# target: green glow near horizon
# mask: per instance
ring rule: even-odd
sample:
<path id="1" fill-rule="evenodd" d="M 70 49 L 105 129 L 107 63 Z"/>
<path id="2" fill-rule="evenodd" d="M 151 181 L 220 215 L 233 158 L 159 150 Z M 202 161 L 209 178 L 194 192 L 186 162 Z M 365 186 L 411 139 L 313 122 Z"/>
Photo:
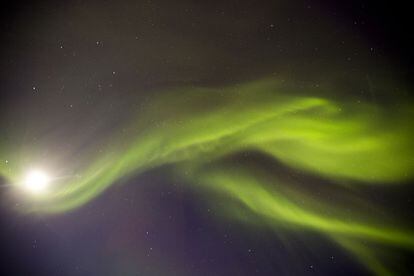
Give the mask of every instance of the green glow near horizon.
<path id="1" fill-rule="evenodd" d="M 128 126 L 136 135 L 114 137 L 105 152 L 96 156 L 93 162 L 79 173 L 82 177 L 68 180 L 46 194 L 34 198 L 31 203 L 24 206 L 24 211 L 33 211 L 47 213 L 56 213 L 68 211 L 86 204 L 114 183 L 125 178 L 162 165 L 176 165 L 179 174 L 188 181 L 229 196 L 271 224 L 281 223 L 322 233 L 353 253 L 358 259 L 377 274 L 386 275 L 391 273 L 376 258 L 373 250 L 358 243 L 358 239 L 366 239 L 376 243 L 414 250 L 414 234 L 396 226 L 379 226 L 381 221 L 373 222 L 356 219 L 342 216 L 329 217 L 323 214 L 323 208 L 308 209 L 292 199 L 300 195 L 300 191 L 291 191 L 292 198 L 274 189 L 267 189 L 263 181 L 255 177 L 249 168 L 239 168 L 236 174 L 225 167 L 215 170 L 209 170 L 208 165 L 226 156 L 246 151 L 254 151 L 266 154 L 286 166 L 318 176 L 338 185 L 349 182 L 354 186 L 405 183 L 414 178 L 414 150 L 412 144 L 413 132 L 413 110 L 408 103 L 391 112 L 385 107 L 351 101 L 340 103 L 321 97 L 298 96 L 285 91 L 279 82 L 269 79 L 221 89 L 194 88 L 176 89 L 157 97 Z M 19 187 L 19 176 L 24 168 L 17 168 L 4 163 L 0 164 L 0 174 Z"/>

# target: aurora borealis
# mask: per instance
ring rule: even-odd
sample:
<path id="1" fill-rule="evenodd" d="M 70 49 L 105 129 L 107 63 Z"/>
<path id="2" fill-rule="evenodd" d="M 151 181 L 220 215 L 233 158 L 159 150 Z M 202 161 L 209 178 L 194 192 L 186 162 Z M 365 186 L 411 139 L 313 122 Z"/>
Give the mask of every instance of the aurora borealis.
<path id="1" fill-rule="evenodd" d="M 381 244 L 414 249 L 413 232 L 395 226 L 379 227 L 380 221 L 368 223 L 364 217 L 357 219 L 340 217 L 342 210 L 334 204 L 326 206 L 320 201 L 317 205 L 312 198 L 307 198 L 299 191 L 289 188 L 289 183 L 281 183 L 288 187 L 285 195 L 267 189 L 255 175 L 258 171 L 247 168 L 221 167 L 210 172 L 209 166 L 224 156 L 249 150 L 263 153 L 289 166 L 333 180 L 329 185 L 349 185 L 351 189 L 364 185 L 392 185 L 396 182 L 409 180 L 414 172 L 413 154 L 409 146 L 412 139 L 412 126 L 409 122 L 413 111 L 408 107 L 393 113 L 396 118 L 386 118 L 383 113 L 385 108 L 361 103 L 357 106 L 336 104 L 323 98 L 297 97 L 284 97 L 276 81 L 266 80 L 213 91 L 204 89 L 176 90 L 167 94 L 166 99 L 155 99 L 155 104 L 148 104 L 150 108 L 137 116 L 144 121 L 150 117 L 154 126 L 131 140 L 130 144 L 117 152 L 120 146 L 107 146 L 109 154 L 100 156 L 84 171 L 78 172 L 81 176 L 62 183 L 51 191 L 34 198 L 33 206 L 22 208 L 36 212 L 64 212 L 81 206 L 96 197 L 108 187 L 123 178 L 159 166 L 168 165 L 177 166 L 176 172 L 195 185 L 200 182 L 206 188 L 225 194 L 269 223 L 280 223 L 321 232 L 341 244 L 355 250 L 358 257 L 364 250 L 351 246 L 355 239 L 362 238 Z M 362 261 L 379 274 L 388 275 L 387 270 L 373 257 L 368 261 L 361 257 Z M 326 208 L 332 208 L 334 215 L 319 213 Z M 19 178 L 11 176 L 9 181 L 19 186 Z M 14 176 L 13 171 L 5 164 L 3 170 Z M 356 184 L 344 184 L 348 180 L 360 181 Z M 368 255 L 374 255 L 367 245 Z M 134 124 L 141 126 L 139 118 Z M 290 193 L 300 204 L 290 198 Z M 212 103 L 208 103 L 210 97 L 214 99 Z M 337 191 L 344 193 L 345 189 Z M 362 215 L 359 209 L 357 215 Z"/>
<path id="2" fill-rule="evenodd" d="M 75 260 L 63 268 L 50 268 L 32 275 L 251 275 L 254 267 L 257 275 L 409 275 L 414 246 L 414 227 L 410 210 L 414 172 L 414 99 L 410 96 L 411 83 L 390 70 L 376 65 L 380 56 L 368 57 L 361 53 L 340 61 L 349 49 L 363 49 L 368 40 L 352 37 L 353 31 L 344 31 L 338 39 L 336 30 L 326 40 L 317 38 L 318 34 L 342 25 L 312 20 L 325 14 L 322 4 L 308 14 L 311 4 L 300 10 L 301 4 L 270 4 L 255 6 L 247 18 L 242 17 L 248 9 L 244 4 L 226 19 L 209 21 L 210 6 L 202 8 L 197 4 L 184 2 L 173 8 L 161 1 L 156 4 L 137 5 L 143 19 L 136 19 L 128 3 L 120 6 L 116 3 L 75 5 L 67 11 L 65 5 L 57 7 L 64 15 L 62 19 L 55 16 L 35 22 L 34 49 L 20 56 L 9 50 L 19 60 L 31 59 L 27 70 L 34 69 L 19 84 L 26 88 L 20 97 L 5 93 L 1 119 L 3 134 L 0 138 L 0 172 L 6 221 L 34 219 L 33 225 L 44 225 L 35 233 L 57 233 L 59 242 L 42 239 L 58 245 L 55 253 L 67 258 L 66 247 L 77 252 L 85 249 L 84 261 Z M 48 171 L 51 179 L 46 191 L 31 195 L 24 188 L 24 178 L 30 168 Z M 228 241 L 228 232 L 220 227 L 233 229 L 233 235 L 252 239 L 252 244 L 262 244 L 264 253 L 251 264 L 239 253 L 244 244 L 236 239 Z M 188 22 L 177 14 L 188 5 L 200 13 L 189 17 L 209 31 L 201 38 L 184 27 Z M 197 247 L 204 248 L 208 257 L 221 250 L 223 260 L 215 265 L 197 268 Z M 136 229 L 158 220 L 159 228 L 172 229 L 149 241 L 150 231 L 142 230 L 142 239 Z M 295 44 L 299 33 L 316 49 L 327 49 L 322 56 L 305 55 L 308 46 Z M 116 209 L 128 210 L 113 216 L 123 218 L 115 223 L 99 219 L 106 209 L 116 213 Z M 291 26 L 291 16 L 278 17 L 279 9 L 299 14 L 295 27 Z M 152 254 L 143 252 L 145 245 L 151 253 L 155 247 L 148 242 L 154 242 L 161 248 L 156 258 L 146 261 Z M 343 45 L 343 37 L 349 37 L 350 45 L 330 51 L 331 40 Z M 264 29 L 258 32 L 250 26 L 262 27 L 262 12 L 270 7 Z M 229 32 L 221 48 L 206 41 L 220 41 L 223 32 Z M 32 33 L 15 23 L 21 37 L 31 37 Z M 305 253 L 314 258 L 311 265 L 300 259 Z M 185 241 L 170 248 L 163 247 L 175 239 Z M 83 13 L 88 9 L 101 16 L 93 19 Z M 334 250 L 327 261 L 317 259 L 330 250 Z M 273 50 L 284 43 L 286 52 L 276 54 Z M 168 28 L 162 21 L 175 22 L 179 26 Z M 227 50 L 226 42 L 238 49 L 235 53 Z M 207 228 L 199 237 L 197 223 Z M 391 69 L 391 61 L 383 59 L 383 67 Z M 214 238 L 216 234 L 225 240 L 226 247 Z M 169 211 L 185 209 L 173 218 Z M 187 248 L 188 235 L 197 237 Z M 120 205 L 122 201 L 135 202 L 126 208 Z M 197 21 L 205 9 L 209 10 L 203 20 Z M 261 42 L 255 39 L 263 34 L 267 37 Z M 272 38 L 273 29 L 282 29 Z M 113 248 L 122 257 L 111 255 Z M 51 27 L 44 22 L 54 22 L 57 26 Z M 97 229 L 86 235 L 88 227 Z M 287 31 L 293 28 L 297 33 L 292 35 Z M 6 81 L 17 78 L 12 73 Z M 271 39 L 272 45 L 261 46 Z M 288 256 L 272 258 L 273 254 Z"/>

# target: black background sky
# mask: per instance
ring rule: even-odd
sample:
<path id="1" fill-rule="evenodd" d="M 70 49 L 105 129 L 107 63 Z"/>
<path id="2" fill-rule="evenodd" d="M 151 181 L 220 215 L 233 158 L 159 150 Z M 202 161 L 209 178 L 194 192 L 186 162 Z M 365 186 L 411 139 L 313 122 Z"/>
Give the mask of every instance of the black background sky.
<path id="1" fill-rule="evenodd" d="M 186 85 L 213 86 L 236 83 L 273 75 L 300 83 L 336 82 L 339 87 L 369 79 L 373 81 L 394 78 L 398 86 L 412 86 L 413 61 L 411 11 L 405 1 L 385 3 L 378 1 L 18 1 L 2 5 L 1 19 L 1 46 L 0 109 L 1 135 L 35 133 L 32 137 L 21 136 L 15 143 L 25 148 L 36 142 L 48 125 L 65 124 L 55 134 L 49 146 L 50 151 L 69 153 L 79 149 L 75 146 L 91 135 L 105 136 L 136 107 L 145 100 L 147 94 L 169 86 Z M 274 232 L 264 227 L 254 229 L 235 221 L 219 219 L 201 199 L 164 175 L 160 168 L 129 181 L 128 185 L 115 186 L 89 204 L 70 213 L 49 217 L 17 214 L 7 206 L 3 189 L 0 213 L 0 275 L 367 275 L 366 271 L 349 256 L 317 235 L 307 237 L 306 248 L 300 239 L 290 238 L 290 251 L 275 237 Z M 62 135 L 69 140 L 62 147 Z"/>

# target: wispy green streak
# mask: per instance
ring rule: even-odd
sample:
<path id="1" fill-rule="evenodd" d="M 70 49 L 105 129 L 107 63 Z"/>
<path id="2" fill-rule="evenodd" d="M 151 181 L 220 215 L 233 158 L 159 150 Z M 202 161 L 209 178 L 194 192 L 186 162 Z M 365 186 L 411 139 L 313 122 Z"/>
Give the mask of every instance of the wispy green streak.
<path id="1" fill-rule="evenodd" d="M 394 108 L 344 100 L 339 102 L 320 97 L 298 96 L 275 80 L 263 80 L 242 85 L 218 89 L 196 88 L 179 89 L 159 94 L 126 127 L 129 131 L 127 136 L 113 136 L 112 144 L 87 167 L 78 174 L 82 177 L 71 179 L 42 196 L 37 197 L 24 206 L 25 210 L 49 213 L 63 212 L 79 207 L 93 199 L 111 185 L 129 176 L 166 164 L 177 165 L 178 169 L 187 182 L 202 183 L 205 188 L 226 194 L 260 216 L 272 223 L 280 223 L 322 233 L 331 238 L 353 253 L 377 274 L 387 275 L 387 270 L 381 266 L 370 249 L 358 245 L 358 240 L 366 239 L 372 242 L 414 250 L 414 241 L 412 233 L 394 226 L 380 226 L 351 218 L 325 216 L 318 210 L 309 211 L 292 199 L 274 190 L 270 191 L 246 168 L 240 168 L 236 174 L 224 168 L 212 172 L 206 167 L 225 156 L 245 151 L 256 151 L 269 155 L 286 166 L 315 175 L 334 183 L 353 181 L 354 185 L 370 185 L 407 183 L 414 177 L 413 118 L 412 104 L 406 103 Z M 20 175 L 24 168 L 12 168 L 4 162 L 0 164 L 0 173 L 18 188 Z M 185 163 L 192 166 L 180 166 Z"/>

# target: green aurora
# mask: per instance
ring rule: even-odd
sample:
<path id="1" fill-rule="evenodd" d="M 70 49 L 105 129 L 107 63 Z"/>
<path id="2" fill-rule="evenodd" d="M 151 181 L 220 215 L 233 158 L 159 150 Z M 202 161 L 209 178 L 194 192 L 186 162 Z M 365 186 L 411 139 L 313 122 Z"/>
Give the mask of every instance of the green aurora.
<path id="1" fill-rule="evenodd" d="M 19 207 L 23 212 L 58 213 L 78 208 L 92 200 L 113 184 L 151 169 L 163 166 L 173 168 L 172 174 L 179 177 L 190 188 L 205 191 L 210 200 L 220 200 L 223 196 L 228 199 L 228 209 L 222 211 L 233 217 L 244 216 L 247 223 L 250 217 L 242 215 L 244 209 L 278 231 L 301 229 L 321 234 L 346 249 L 364 265 L 378 275 L 394 275 L 393 267 L 384 256 L 396 250 L 414 250 L 414 234 L 408 222 L 392 220 L 384 221 L 377 213 L 382 207 L 357 191 L 370 187 L 379 189 L 393 185 L 408 185 L 414 177 L 414 152 L 412 141 L 414 132 L 412 103 L 405 103 L 393 108 L 387 105 L 358 102 L 351 99 L 336 101 L 324 96 L 309 97 L 291 93 L 280 81 L 265 79 L 250 83 L 222 88 L 194 88 L 174 89 L 152 99 L 145 110 L 133 116 L 134 120 L 126 124 L 127 134 L 116 134 L 102 153 L 94 155 L 89 165 L 77 173 L 81 176 L 62 180 L 46 193 L 29 198 Z M 340 200 L 325 198 L 308 192 L 304 184 L 278 176 L 271 170 L 246 164 L 235 164 L 225 158 L 247 152 L 253 152 L 261 155 L 275 164 L 316 177 L 322 181 L 321 188 Z M 18 190 L 21 176 L 24 170 L 23 162 L 16 161 L 0 164 L 0 174 Z M 0 153 L 9 156 L 12 149 L 3 145 Z M 352 205 L 351 212 L 343 206 Z"/>

